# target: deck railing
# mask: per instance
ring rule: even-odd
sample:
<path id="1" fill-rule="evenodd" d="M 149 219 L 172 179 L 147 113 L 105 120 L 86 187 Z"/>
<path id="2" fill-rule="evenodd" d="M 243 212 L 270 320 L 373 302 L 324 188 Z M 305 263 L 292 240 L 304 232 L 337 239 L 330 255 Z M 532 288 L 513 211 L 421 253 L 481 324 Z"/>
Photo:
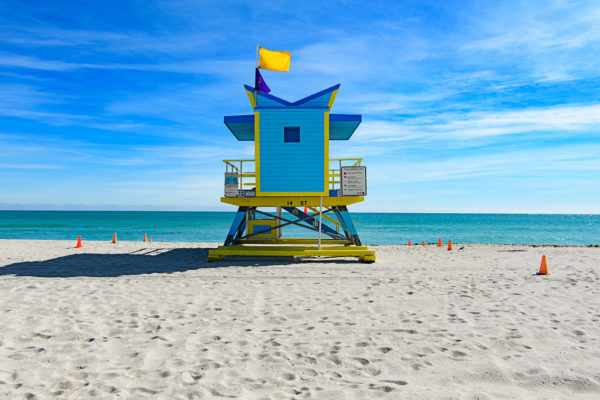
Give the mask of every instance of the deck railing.
<path id="1" fill-rule="evenodd" d="M 255 194 L 256 180 L 255 163 L 255 159 L 232 159 L 223 161 L 226 165 L 226 176 L 232 176 L 236 178 L 237 182 L 237 196 L 230 192 L 229 197 L 249 197 Z M 338 195 L 341 188 L 341 168 L 347 166 L 360 166 L 362 162 L 363 158 L 337 158 L 333 159 L 329 159 L 328 182 L 328 186 L 330 193 L 338 193 L 333 195 Z"/>

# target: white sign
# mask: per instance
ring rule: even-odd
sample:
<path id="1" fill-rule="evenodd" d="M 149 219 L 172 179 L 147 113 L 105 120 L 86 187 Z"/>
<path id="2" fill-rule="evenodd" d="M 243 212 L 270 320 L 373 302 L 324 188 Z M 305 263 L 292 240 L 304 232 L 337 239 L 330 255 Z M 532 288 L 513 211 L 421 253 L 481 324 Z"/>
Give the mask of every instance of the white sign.
<path id="1" fill-rule="evenodd" d="M 366 166 L 348 166 L 341 168 L 341 190 L 342 196 L 366 196 Z"/>
<path id="2" fill-rule="evenodd" d="M 238 174 L 234 172 L 225 172 L 225 186 L 224 193 L 225 197 L 239 197 L 238 184 Z"/>

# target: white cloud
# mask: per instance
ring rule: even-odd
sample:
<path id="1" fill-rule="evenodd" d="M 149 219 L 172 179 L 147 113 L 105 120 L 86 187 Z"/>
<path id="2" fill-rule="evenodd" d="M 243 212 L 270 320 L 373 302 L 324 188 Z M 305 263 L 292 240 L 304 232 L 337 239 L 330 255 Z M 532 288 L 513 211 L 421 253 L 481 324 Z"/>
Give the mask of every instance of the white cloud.
<path id="1" fill-rule="evenodd" d="M 362 124 L 360 134 L 355 136 L 357 141 L 404 141 L 416 139 L 458 139 L 467 140 L 475 138 L 526 133 L 531 132 L 548 132 L 554 135 L 568 135 L 575 131 L 579 132 L 589 130 L 591 135 L 598 134 L 600 127 L 600 105 L 582 105 L 580 106 L 560 106 L 540 108 L 531 107 L 526 109 L 514 110 L 460 113 L 453 113 L 449 112 L 430 116 L 422 116 L 400 120 L 384 121 L 379 120 L 369 121 Z"/>

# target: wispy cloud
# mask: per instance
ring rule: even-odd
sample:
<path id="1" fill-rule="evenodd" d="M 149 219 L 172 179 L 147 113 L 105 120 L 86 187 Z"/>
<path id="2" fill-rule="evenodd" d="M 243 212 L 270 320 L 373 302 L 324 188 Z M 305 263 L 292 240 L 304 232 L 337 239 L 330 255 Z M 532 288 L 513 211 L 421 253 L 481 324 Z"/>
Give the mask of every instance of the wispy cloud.
<path id="1" fill-rule="evenodd" d="M 530 108 L 519 110 L 508 110 L 492 112 L 446 113 L 429 116 L 421 116 L 399 120 L 378 120 L 365 122 L 361 128 L 360 135 L 356 139 L 360 141 L 403 141 L 425 139 L 448 139 L 469 140 L 475 138 L 536 132 L 560 132 L 560 135 L 570 135 L 574 132 L 590 131 L 590 135 L 597 136 L 600 128 L 600 105 L 584 105 L 580 106 L 563 106 L 540 108 Z"/>
<path id="2" fill-rule="evenodd" d="M 64 167 L 62 166 L 50 164 L 28 164 L 24 163 L 22 164 L 0 164 L 0 169 L 37 169 L 41 170 L 58 169 L 64 169 Z"/>

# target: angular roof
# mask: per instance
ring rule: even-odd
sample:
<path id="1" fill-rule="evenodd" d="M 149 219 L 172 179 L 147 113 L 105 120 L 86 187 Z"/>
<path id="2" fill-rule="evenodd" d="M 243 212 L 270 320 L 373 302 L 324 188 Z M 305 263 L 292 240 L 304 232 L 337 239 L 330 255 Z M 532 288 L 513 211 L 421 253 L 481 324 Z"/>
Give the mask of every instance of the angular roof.
<path id="1" fill-rule="evenodd" d="M 340 85 L 338 84 L 323 90 L 294 102 L 290 102 L 276 96 L 271 95 L 259 90 L 255 92 L 253 87 L 246 85 L 244 87 L 254 110 L 283 109 L 319 109 L 324 111 L 330 111 Z M 329 114 L 329 140 L 348 140 L 352 135 L 362 121 L 362 116 L 353 114 Z M 235 116 L 224 116 L 224 123 L 239 141 L 253 141 L 255 137 L 254 126 L 254 115 L 239 115 Z"/>
<path id="2" fill-rule="evenodd" d="M 253 108 L 258 110 L 262 109 L 285 108 L 301 108 L 324 109 L 330 109 L 340 86 L 339 84 L 333 86 L 301 99 L 295 102 L 291 102 L 259 90 L 255 92 L 253 87 L 246 85 L 244 87 L 250 99 Z"/>

